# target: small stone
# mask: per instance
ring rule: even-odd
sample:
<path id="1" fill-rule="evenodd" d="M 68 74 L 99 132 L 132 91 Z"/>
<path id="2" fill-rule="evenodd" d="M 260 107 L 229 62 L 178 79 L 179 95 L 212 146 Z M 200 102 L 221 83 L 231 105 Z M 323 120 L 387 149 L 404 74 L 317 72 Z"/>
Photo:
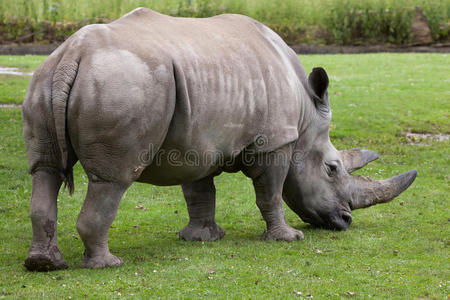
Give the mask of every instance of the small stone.
<path id="1" fill-rule="evenodd" d="M 138 205 L 134 207 L 136 208 L 134 209 L 140 209 L 145 211 L 148 209 L 146 208 L 142 205 Z"/>
<path id="2" fill-rule="evenodd" d="M 429 27 L 429 23 L 421 8 L 417 6 L 415 8 L 415 15 L 412 21 L 411 26 L 411 31 L 412 35 L 411 44 L 414 45 L 427 45 L 433 42 L 433 39 L 431 31 Z"/>

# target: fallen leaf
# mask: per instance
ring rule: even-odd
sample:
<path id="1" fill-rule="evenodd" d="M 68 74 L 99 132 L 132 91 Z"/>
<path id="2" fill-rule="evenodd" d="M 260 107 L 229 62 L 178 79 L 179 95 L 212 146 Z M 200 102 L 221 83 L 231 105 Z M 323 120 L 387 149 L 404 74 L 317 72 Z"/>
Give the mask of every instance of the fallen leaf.
<path id="1" fill-rule="evenodd" d="M 211 269 L 208 269 L 206 272 L 206 273 L 211 274 L 215 274 L 216 273 L 215 270 Z"/>
<path id="2" fill-rule="evenodd" d="M 332 95 L 336 96 L 340 96 L 343 94 L 340 92 L 336 92 Z"/>
<path id="3" fill-rule="evenodd" d="M 134 209 L 140 209 L 145 211 L 148 209 L 146 208 L 142 205 L 138 205 L 134 207 L 136 208 Z"/>
<path id="4" fill-rule="evenodd" d="M 321 254 L 324 252 L 318 249 L 316 251 L 317 254 Z"/>
<path id="5" fill-rule="evenodd" d="M 355 292 L 347 291 L 347 294 L 351 296 L 354 296 L 355 294 Z"/>

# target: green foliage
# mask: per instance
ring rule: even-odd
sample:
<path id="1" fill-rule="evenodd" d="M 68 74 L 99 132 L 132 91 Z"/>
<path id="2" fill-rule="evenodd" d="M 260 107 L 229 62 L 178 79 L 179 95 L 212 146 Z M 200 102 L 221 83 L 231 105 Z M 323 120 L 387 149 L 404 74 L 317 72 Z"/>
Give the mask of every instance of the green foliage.
<path id="1" fill-rule="evenodd" d="M 447 39 L 449 35 L 450 27 L 450 22 L 448 14 L 450 10 L 450 1 L 440 1 L 436 3 L 430 3 L 424 6 L 423 9 L 424 14 L 427 18 L 434 40 L 440 40 Z"/>
<path id="2" fill-rule="evenodd" d="M 325 17 L 325 24 L 328 30 L 332 35 L 333 41 L 339 44 L 350 44 L 361 43 L 362 41 L 377 42 L 389 42 L 395 44 L 406 44 L 410 39 L 410 30 L 414 12 L 413 7 L 408 6 L 405 1 L 395 2 L 383 0 L 371 2 L 356 2 L 352 0 L 345 0 L 340 2 L 334 2 L 329 14 Z"/>
<path id="3" fill-rule="evenodd" d="M 300 56 L 307 73 L 315 66 L 323 66 L 329 74 L 331 86 L 329 91 L 333 113 L 331 139 L 338 149 L 361 147 L 380 153 L 380 158 L 357 173 L 382 179 L 417 167 L 419 174 L 413 185 L 391 203 L 353 212 L 353 225 L 345 232 L 336 232 L 312 228 L 285 207 L 287 223 L 305 233 L 305 240 L 300 242 L 266 242 L 259 239 L 265 225 L 256 206 L 252 183 L 241 174 L 224 174 L 216 178 L 217 196 L 217 223 L 228 232 L 223 240 L 211 243 L 185 242 L 177 240 L 177 231 L 187 224 L 188 218 L 180 187 L 159 187 L 135 183 L 128 189 L 109 234 L 111 251 L 124 259 L 125 265 L 117 269 L 87 270 L 79 268 L 84 248 L 74 226 L 86 192 L 87 177 L 78 163 L 75 168 L 76 193 L 71 197 L 61 189 L 58 204 L 58 240 L 63 254 L 69 265 L 69 270 L 47 273 L 27 273 L 22 266 L 31 242 L 31 225 L 29 219 L 29 201 L 31 194 L 31 179 L 27 170 L 27 161 L 22 136 L 20 108 L 0 108 L 0 297 L 39 299 L 120 298 L 219 298 L 281 299 L 312 296 L 316 299 L 343 298 L 367 299 L 447 299 L 449 292 L 449 196 L 450 190 L 448 171 L 450 152 L 450 141 L 438 142 L 424 139 L 419 145 L 412 145 L 403 134 L 408 131 L 450 134 L 450 96 L 447 82 L 450 59 L 449 54 L 371 54 L 367 55 L 322 55 Z M 33 68 L 45 57 L 0 56 L 0 65 Z M 142 204 L 147 210 L 134 208 Z"/>
<path id="4" fill-rule="evenodd" d="M 406 44 L 410 39 L 410 28 L 415 5 L 421 6 L 429 21 L 431 30 L 435 41 L 447 39 L 449 30 L 448 15 L 450 0 L 372 0 L 368 1 L 352 0 L 252 0 L 244 1 L 236 0 L 78 0 L 0 0 L 0 32 L 5 30 L 1 27 L 16 23 L 17 18 L 30 24 L 34 33 L 38 32 L 43 21 L 49 21 L 55 26 L 61 27 L 66 23 L 76 24 L 80 27 L 88 23 L 106 22 L 117 18 L 141 5 L 169 15 L 188 17 L 207 17 L 224 13 L 238 13 L 250 16 L 268 25 L 276 31 L 289 43 L 323 42 L 340 44 L 379 43 Z M 12 37 L 4 35 L 0 41 L 13 40 L 20 36 L 20 32 L 13 30 Z M 65 33 L 53 39 L 60 40 L 65 38 Z"/>

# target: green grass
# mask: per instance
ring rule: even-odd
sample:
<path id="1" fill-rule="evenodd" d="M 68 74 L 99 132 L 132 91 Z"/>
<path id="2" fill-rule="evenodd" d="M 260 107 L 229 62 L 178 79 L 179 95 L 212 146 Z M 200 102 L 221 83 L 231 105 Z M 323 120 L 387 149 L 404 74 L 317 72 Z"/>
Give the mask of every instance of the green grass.
<path id="1" fill-rule="evenodd" d="M 19 104 L 23 102 L 27 87 L 31 76 L 26 76 L 10 75 L 0 74 L 0 104 Z"/>
<path id="2" fill-rule="evenodd" d="M 18 75 L 0 74 L 0 104 L 19 104 L 23 102 L 27 87 L 30 80 L 31 76 L 22 75 Z M 36 69 L 42 62 L 46 56 L 0 56 L 0 67 L 18 67 L 20 72 L 28 72 Z"/>
<path id="3" fill-rule="evenodd" d="M 73 198 L 63 191 L 59 198 L 59 245 L 71 269 L 49 273 L 28 273 L 22 267 L 31 239 L 31 225 L 28 217 L 31 180 L 27 173 L 26 156 L 22 140 L 20 110 L 16 108 L 0 109 L 0 297 L 9 295 L 15 298 L 80 298 L 159 297 L 168 299 L 205 297 L 224 298 L 292 298 L 300 291 L 304 298 L 311 294 L 315 298 L 352 298 L 347 292 L 355 292 L 354 298 L 384 298 L 407 299 L 416 298 L 445 299 L 450 292 L 449 221 L 449 174 L 450 142 L 423 141 L 422 146 L 410 145 L 402 133 L 409 131 L 450 133 L 448 75 L 450 56 L 446 54 L 372 54 L 368 55 L 324 55 L 300 56 L 307 71 L 314 66 L 325 66 L 331 81 L 330 93 L 333 111 L 331 138 L 337 148 L 363 147 L 377 151 L 381 157 L 358 173 L 382 179 L 416 167 L 419 174 L 413 185 L 403 194 L 391 203 L 353 212 L 353 224 L 345 233 L 311 228 L 286 208 L 287 222 L 305 233 L 305 241 L 289 243 L 260 241 L 260 235 L 264 229 L 264 223 L 256 206 L 251 182 L 241 174 L 225 174 L 216 178 L 217 194 L 217 221 L 228 233 L 223 240 L 211 243 L 178 241 L 176 232 L 187 223 L 188 217 L 180 188 L 134 184 L 127 192 L 121 203 L 118 215 L 110 232 L 110 250 L 124 259 L 125 265 L 117 269 L 89 270 L 80 269 L 83 247 L 75 228 L 76 219 L 86 192 L 87 178 L 78 164 L 75 170 L 76 191 Z M 17 65 L 28 65 L 29 57 L 17 58 Z M 134 209 L 138 205 L 144 205 L 148 210 Z M 0 57 L 1 65 L 8 58 Z"/>

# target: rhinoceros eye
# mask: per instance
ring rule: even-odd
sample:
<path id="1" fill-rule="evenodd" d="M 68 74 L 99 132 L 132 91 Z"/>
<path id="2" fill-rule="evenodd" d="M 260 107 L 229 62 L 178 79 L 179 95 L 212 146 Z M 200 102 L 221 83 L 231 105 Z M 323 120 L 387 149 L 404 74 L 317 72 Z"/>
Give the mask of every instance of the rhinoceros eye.
<path id="1" fill-rule="evenodd" d="M 326 173 L 327 171 L 328 176 L 332 177 L 337 174 L 338 166 L 336 164 L 332 163 L 325 163 L 326 169 Z"/>

